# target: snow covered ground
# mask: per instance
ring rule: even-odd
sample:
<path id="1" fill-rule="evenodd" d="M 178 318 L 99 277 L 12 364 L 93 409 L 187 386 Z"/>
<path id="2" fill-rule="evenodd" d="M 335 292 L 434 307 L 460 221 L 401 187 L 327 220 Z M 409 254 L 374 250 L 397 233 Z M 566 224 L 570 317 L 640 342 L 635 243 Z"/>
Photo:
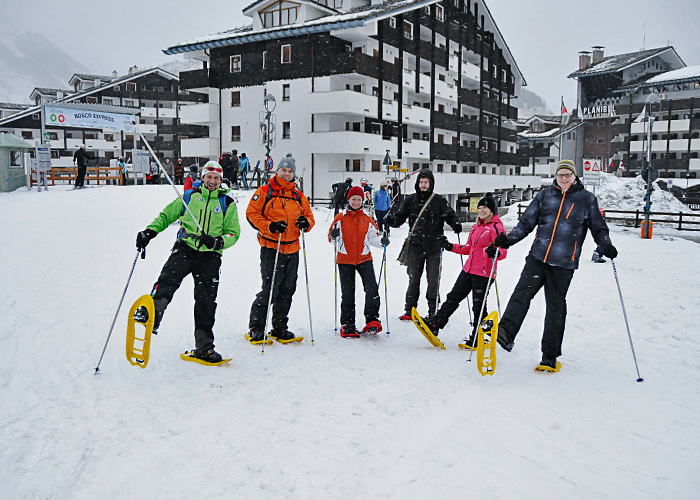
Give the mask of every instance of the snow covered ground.
<path id="1" fill-rule="evenodd" d="M 616 264 L 643 382 L 637 378 L 611 264 L 593 264 L 587 259 L 595 245 L 589 237 L 568 296 L 569 314 L 560 374 L 535 374 L 545 308 L 541 295 L 535 299 L 512 353 L 499 350 L 495 375 L 482 377 L 457 347 L 470 325 L 467 310 L 463 306 L 440 335 L 448 350 L 432 348 L 411 324 L 397 322 L 408 278 L 395 259 L 407 227 L 393 231 L 389 250 L 389 325 L 385 319 L 382 287 L 382 321 L 391 333 L 370 338 L 343 339 L 334 333 L 334 288 L 332 247 L 326 240 L 327 210 L 314 209 L 317 225 L 306 237 L 315 344 L 310 344 L 303 264 L 289 327 L 308 338 L 299 345 L 270 345 L 263 354 L 244 340 L 250 305 L 259 286 L 258 244 L 243 214 L 250 191 L 240 201 L 242 240 L 224 254 L 215 330 L 217 351 L 234 358 L 230 364 L 213 368 L 182 362 L 177 354 L 193 347 L 192 282 L 188 277 L 168 309 L 145 370 L 129 365 L 124 354 L 126 313 L 135 298 L 150 291 L 176 235 L 171 227 L 149 245 L 146 260 L 139 260 L 98 375 L 94 372 L 135 254 L 134 238 L 174 196 L 170 186 L 98 187 L 76 192 L 57 187 L 40 194 L 23 190 L 0 195 L 5 235 L 0 245 L 4 266 L 0 299 L 0 464 L 0 499 L 199 499 L 222 498 L 253 499 L 453 499 L 474 498 L 697 499 L 700 495 L 700 386 L 700 341 L 697 324 L 700 245 L 667 234 L 641 241 L 637 230 L 612 226 L 612 238 L 620 252 Z M 515 285 L 533 237 L 513 247 L 499 269 L 498 285 L 502 310 Z M 459 256 L 445 253 L 441 291 L 449 291 L 461 267 Z M 383 254 L 374 253 L 377 271 Z"/>

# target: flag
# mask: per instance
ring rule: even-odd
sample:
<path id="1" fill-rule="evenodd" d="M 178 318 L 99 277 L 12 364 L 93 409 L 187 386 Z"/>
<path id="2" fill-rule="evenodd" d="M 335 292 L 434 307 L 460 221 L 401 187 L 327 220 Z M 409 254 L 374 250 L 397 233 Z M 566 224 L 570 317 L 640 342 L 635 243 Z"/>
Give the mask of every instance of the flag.
<path id="1" fill-rule="evenodd" d="M 584 118 L 584 114 L 582 109 L 580 105 L 578 107 L 578 117 L 583 120 Z"/>
<path id="2" fill-rule="evenodd" d="M 561 102 L 561 114 L 564 115 L 568 113 L 567 107 L 566 109 L 563 99 L 563 97 L 562 95 Z"/>
<path id="3" fill-rule="evenodd" d="M 647 114 L 646 105 L 645 103 L 643 110 L 639 116 L 633 121 L 636 123 L 638 123 L 646 121 L 648 117 Z"/>
<path id="4" fill-rule="evenodd" d="M 614 170 L 614 164 L 612 158 L 610 161 L 609 168 L 612 170 Z"/>
<path id="5" fill-rule="evenodd" d="M 619 165 L 619 169 L 622 170 L 624 170 L 624 165 L 622 161 L 620 161 Z"/>

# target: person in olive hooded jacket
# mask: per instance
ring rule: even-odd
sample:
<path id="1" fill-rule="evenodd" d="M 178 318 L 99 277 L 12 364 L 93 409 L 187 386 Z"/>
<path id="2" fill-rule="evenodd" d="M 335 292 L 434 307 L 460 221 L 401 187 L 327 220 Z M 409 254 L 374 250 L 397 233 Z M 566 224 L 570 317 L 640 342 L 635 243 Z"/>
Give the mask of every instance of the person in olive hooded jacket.
<path id="1" fill-rule="evenodd" d="M 405 300 L 405 312 L 399 319 L 404 320 L 411 320 L 411 309 L 417 306 L 420 293 L 420 285 L 422 274 L 425 267 L 428 286 L 426 294 L 429 316 L 434 315 L 436 309 L 441 252 L 441 238 L 444 234 L 444 224 L 448 223 L 457 234 L 463 229 L 457 215 L 444 197 L 434 192 L 435 181 L 431 170 L 424 169 L 419 172 L 415 185 L 416 193 L 406 197 L 397 210 L 392 210 L 386 217 L 385 221 L 391 227 L 400 227 L 407 219 L 410 232 L 423 206 L 428 204 L 416 225 L 410 240 L 409 262 L 407 268 L 409 282 Z"/>
<path id="2" fill-rule="evenodd" d="M 555 179 L 550 187 L 541 190 L 531 202 L 517 225 L 510 233 L 497 236 L 494 242 L 496 247 L 507 248 L 523 239 L 537 227 L 537 232 L 519 280 L 499 324 L 497 342 L 507 351 L 511 351 L 516 337 L 528 311 L 531 301 L 541 288 L 545 289 L 546 312 L 543 336 L 541 344 L 542 354 L 541 366 L 555 368 L 557 359 L 561 354 L 567 309 L 566 297 L 574 272 L 577 268 L 586 232 L 590 231 L 595 241 L 602 249 L 604 255 L 612 259 L 618 254 L 609 237 L 609 230 L 600 212 L 595 195 L 586 190 L 577 175 L 573 160 L 561 160 L 558 165 Z"/>
<path id="3" fill-rule="evenodd" d="M 182 226 L 169 258 L 163 268 L 152 292 L 155 308 L 154 333 L 158 329 L 165 310 L 185 277 L 192 273 L 194 284 L 195 357 L 214 363 L 221 361 L 221 357 L 214 349 L 214 337 L 213 333 L 222 251 L 236 243 L 241 232 L 235 202 L 228 194 L 230 189 L 221 188 L 223 170 L 218 163 L 211 161 L 203 167 L 201 188 L 193 189 L 189 197 L 188 212 L 179 197 L 168 205 L 145 230 L 137 234 L 136 247 L 142 249 L 160 232 L 179 219 Z M 137 311 L 135 320 L 145 320 L 144 311 Z M 196 216 L 202 233 L 191 215 Z"/>

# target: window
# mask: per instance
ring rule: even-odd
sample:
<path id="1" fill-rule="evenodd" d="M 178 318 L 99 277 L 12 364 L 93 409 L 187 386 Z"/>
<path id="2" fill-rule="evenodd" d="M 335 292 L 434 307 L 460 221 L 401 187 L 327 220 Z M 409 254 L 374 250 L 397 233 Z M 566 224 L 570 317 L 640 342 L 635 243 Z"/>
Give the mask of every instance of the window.
<path id="1" fill-rule="evenodd" d="M 59 156 L 59 151 L 57 150 L 50 150 L 50 157 L 53 159 L 57 159 L 61 156 Z"/>
<path id="2" fill-rule="evenodd" d="M 87 97 L 86 101 L 88 102 L 86 103 L 97 104 L 98 101 L 96 97 Z"/>
<path id="3" fill-rule="evenodd" d="M 241 103 L 240 91 L 232 91 L 231 96 L 231 107 L 240 107 Z"/>
<path id="4" fill-rule="evenodd" d="M 123 105 L 129 107 L 138 107 L 137 103 L 133 100 L 129 100 L 125 99 L 123 102 Z"/>
<path id="5" fill-rule="evenodd" d="M 58 140 L 58 136 L 57 132 L 48 132 L 49 136 L 49 140 L 52 141 L 56 141 Z"/>
<path id="6" fill-rule="evenodd" d="M 409 22 L 404 20 L 404 24 L 403 28 L 404 38 L 406 38 L 412 40 L 413 38 L 413 24 Z"/>
<path id="7" fill-rule="evenodd" d="M 374 172 L 380 172 L 381 170 L 381 161 L 376 159 L 373 159 L 371 165 L 371 170 Z"/>
<path id="8" fill-rule="evenodd" d="M 103 97 L 102 101 L 103 101 L 102 103 L 106 105 L 113 105 L 113 99 L 111 98 Z"/>
<path id="9" fill-rule="evenodd" d="M 129 91 L 134 92 L 137 90 L 136 83 L 126 83 L 126 90 Z"/>
<path id="10" fill-rule="evenodd" d="M 281 63 L 283 64 L 287 64 L 291 62 L 291 45 L 287 44 L 286 45 L 282 45 L 281 50 Z"/>
<path id="11" fill-rule="evenodd" d="M 282 100 L 285 101 L 289 101 L 290 99 L 290 84 L 283 84 L 282 89 Z"/>
<path id="12" fill-rule="evenodd" d="M 97 134 L 92 132 L 85 132 L 84 135 L 84 139 L 93 140 L 97 139 Z"/>
<path id="13" fill-rule="evenodd" d="M 356 159 L 352 160 L 352 170 L 356 172 L 362 171 L 361 170 L 361 160 L 359 159 Z"/>
<path id="14" fill-rule="evenodd" d="M 267 51 L 263 51 L 262 56 L 262 68 L 265 69 L 267 68 Z"/>
<path id="15" fill-rule="evenodd" d="M 10 154 L 10 167 L 21 167 L 22 165 L 21 158 L 22 152 L 17 150 L 13 151 L 11 149 Z"/>
<path id="16" fill-rule="evenodd" d="M 600 138 L 598 138 L 597 141 L 598 144 L 602 144 L 604 143 L 604 139 Z"/>
<path id="17" fill-rule="evenodd" d="M 435 5 L 435 11 L 436 17 L 438 21 L 444 21 L 444 8 L 440 5 Z"/>
<path id="18" fill-rule="evenodd" d="M 291 136 L 291 127 L 290 122 L 283 122 L 282 125 L 282 138 L 285 139 L 289 139 Z"/>
<path id="19" fill-rule="evenodd" d="M 241 55 L 234 55 L 230 57 L 230 71 L 231 73 L 240 72 L 241 70 Z"/>
<path id="20" fill-rule="evenodd" d="M 437 164 L 437 172 L 442 173 L 444 169 L 444 165 L 442 164 Z"/>
<path id="21" fill-rule="evenodd" d="M 396 27 L 396 18 L 394 17 L 390 17 L 389 19 L 389 23 L 390 27 L 395 29 Z"/>
<path id="22" fill-rule="evenodd" d="M 604 127 L 605 125 L 605 121 L 601 121 L 603 120 L 599 121 L 598 122 L 598 127 Z"/>
<path id="23" fill-rule="evenodd" d="M 285 0 L 281 0 L 274 3 L 259 12 L 260 18 L 264 28 L 268 28 L 276 26 L 287 25 L 295 23 L 297 18 L 299 5 Z"/>
<path id="24" fill-rule="evenodd" d="M 231 141 L 234 142 L 240 142 L 241 140 L 241 127 L 239 126 L 232 126 L 231 129 Z"/>
<path id="25" fill-rule="evenodd" d="M 32 139 L 32 132 L 30 131 L 22 131 L 21 134 L 23 139 Z"/>
<path id="26" fill-rule="evenodd" d="M 114 142 L 114 135 L 112 134 L 104 134 L 104 140 L 108 142 Z"/>

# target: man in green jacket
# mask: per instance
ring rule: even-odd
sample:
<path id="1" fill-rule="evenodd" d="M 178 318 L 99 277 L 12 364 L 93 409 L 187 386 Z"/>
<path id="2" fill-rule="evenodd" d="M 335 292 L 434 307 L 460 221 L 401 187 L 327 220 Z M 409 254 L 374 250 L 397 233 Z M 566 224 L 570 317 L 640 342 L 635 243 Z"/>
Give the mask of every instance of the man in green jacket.
<path id="1" fill-rule="evenodd" d="M 190 211 L 186 210 L 180 197 L 171 202 L 145 230 L 138 233 L 136 243 L 137 248 L 142 249 L 159 233 L 179 219 L 181 226 L 170 256 L 164 266 L 152 292 L 155 308 L 154 334 L 160 324 L 164 312 L 185 277 L 191 273 L 194 280 L 195 357 L 213 363 L 221 361 L 221 355 L 214 350 L 214 338 L 213 331 L 222 251 L 236 243 L 241 232 L 235 203 L 229 195 L 229 189 L 221 188 L 223 170 L 218 163 L 211 161 L 203 167 L 201 187 L 193 189 L 190 195 L 185 197 Z M 137 311 L 135 318 L 138 322 L 145 311 Z"/>

